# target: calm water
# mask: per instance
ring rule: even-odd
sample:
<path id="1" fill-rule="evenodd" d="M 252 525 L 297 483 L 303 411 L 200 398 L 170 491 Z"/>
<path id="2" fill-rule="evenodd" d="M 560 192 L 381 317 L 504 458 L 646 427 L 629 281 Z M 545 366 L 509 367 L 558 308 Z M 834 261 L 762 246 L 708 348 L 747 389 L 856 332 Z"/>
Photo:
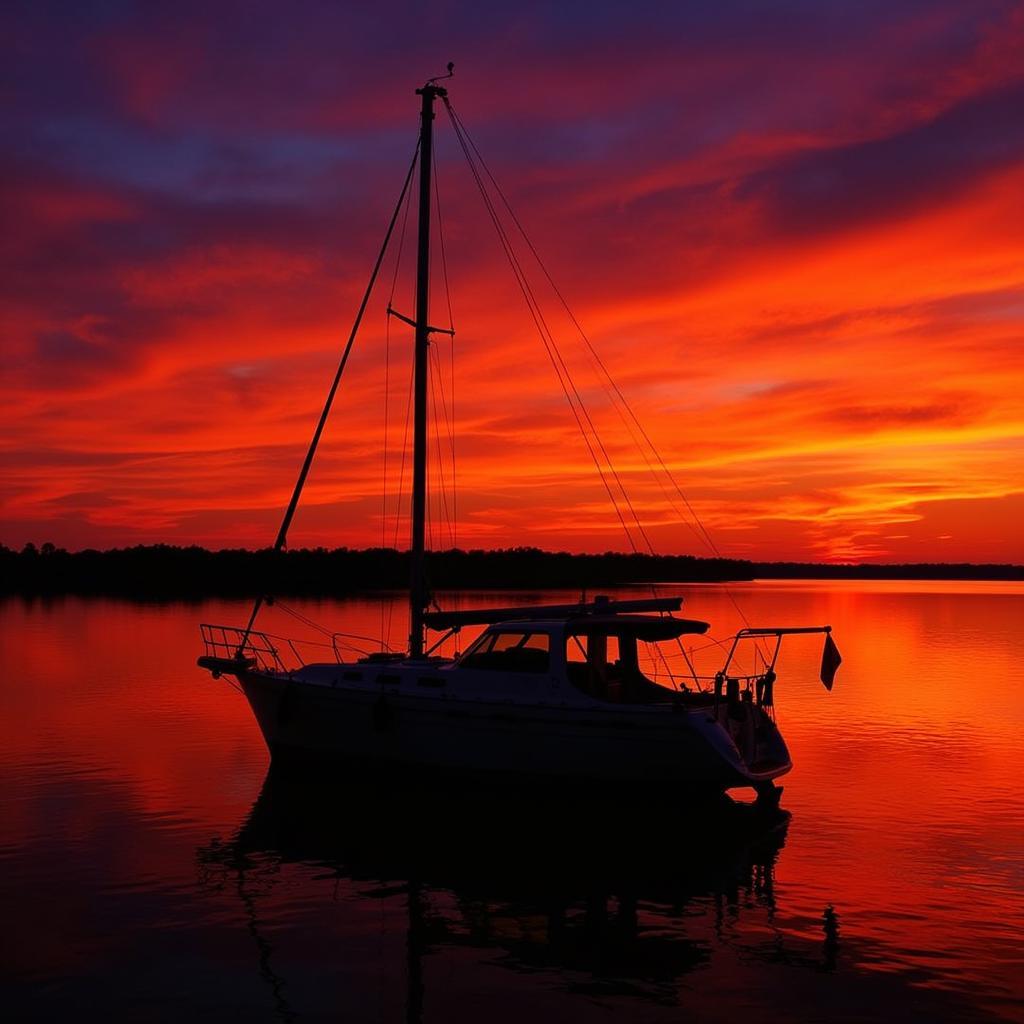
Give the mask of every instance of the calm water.
<path id="1" fill-rule="evenodd" d="M 818 640 L 791 638 L 784 648 L 777 694 L 779 720 L 795 761 L 782 801 L 791 816 L 776 823 L 696 821 L 665 806 L 565 805 L 475 790 L 465 796 L 348 777 L 323 785 L 268 776 L 266 751 L 242 697 L 195 668 L 199 621 L 238 623 L 249 609 L 238 601 L 165 606 L 89 600 L 0 604 L 4 744 L 0 750 L 0 970 L 6 1019 L 208 1020 L 487 1021 L 1007 1020 L 1024 1020 L 1024 641 L 1024 587 L 1004 584 L 831 583 L 754 583 L 731 590 L 752 624 L 832 623 L 845 660 L 831 694 L 816 681 Z M 300 614 L 355 633 L 402 635 L 402 613 L 376 601 L 293 602 Z M 709 619 L 719 637 L 737 626 L 736 611 L 721 587 L 681 587 L 689 615 Z M 267 630 L 315 636 L 275 606 L 261 623 Z M 494 605 L 574 595 L 486 594 Z"/>

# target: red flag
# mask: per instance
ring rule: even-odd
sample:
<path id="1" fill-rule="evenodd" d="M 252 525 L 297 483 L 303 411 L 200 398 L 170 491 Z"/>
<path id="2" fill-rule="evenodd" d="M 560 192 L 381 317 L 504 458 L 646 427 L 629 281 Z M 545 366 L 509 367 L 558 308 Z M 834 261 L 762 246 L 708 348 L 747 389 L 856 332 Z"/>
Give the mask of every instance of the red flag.
<path id="1" fill-rule="evenodd" d="M 820 678 L 827 690 L 831 691 L 837 670 L 843 660 L 829 632 L 826 636 L 823 650 L 820 673 Z"/>

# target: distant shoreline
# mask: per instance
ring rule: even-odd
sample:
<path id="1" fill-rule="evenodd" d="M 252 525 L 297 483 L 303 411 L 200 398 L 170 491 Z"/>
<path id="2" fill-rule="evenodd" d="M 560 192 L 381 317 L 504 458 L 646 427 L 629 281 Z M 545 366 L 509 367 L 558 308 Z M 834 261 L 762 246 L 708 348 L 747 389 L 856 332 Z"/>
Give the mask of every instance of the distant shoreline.
<path id="1" fill-rule="evenodd" d="M 68 552 L 46 543 L 39 548 L 29 544 L 18 553 L 0 545 L 0 594 L 48 595 L 69 594 L 116 595 L 155 598 L 242 597 L 261 593 L 297 596 L 331 596 L 406 588 L 409 576 L 408 553 L 391 549 L 299 549 L 284 551 L 233 549 L 211 551 L 198 547 L 156 545 L 99 551 Z M 1005 564 L 828 564 L 697 558 L 689 555 L 577 554 L 514 547 L 510 549 L 432 552 L 428 556 L 428 574 L 436 589 L 577 589 L 652 583 L 709 583 L 749 581 L 757 579 L 1024 581 L 1024 566 Z"/>

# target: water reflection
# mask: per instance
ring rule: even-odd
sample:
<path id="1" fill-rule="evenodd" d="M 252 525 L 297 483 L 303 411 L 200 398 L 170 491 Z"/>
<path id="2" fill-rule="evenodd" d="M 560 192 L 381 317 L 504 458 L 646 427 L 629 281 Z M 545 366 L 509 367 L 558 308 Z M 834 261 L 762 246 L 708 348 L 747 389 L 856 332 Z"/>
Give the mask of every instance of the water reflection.
<path id="1" fill-rule="evenodd" d="M 327 786 L 309 775 L 270 771 L 248 816 L 230 841 L 213 840 L 197 851 L 202 885 L 212 893 L 234 892 L 244 907 L 256 948 L 259 974 L 268 985 L 280 1020 L 294 1019 L 282 968 L 275 966 L 276 942 L 288 942 L 288 935 L 263 926 L 262 910 L 275 904 L 275 885 L 287 886 L 289 865 L 315 870 L 325 902 L 337 898 L 338 886 L 357 884 L 362 901 L 400 901 L 404 910 L 405 962 L 392 964 L 391 974 L 404 978 L 407 1020 L 420 1021 L 433 993 L 425 980 L 424 959 L 444 951 L 474 950 L 476 958 L 457 958 L 466 970 L 488 962 L 521 975 L 544 973 L 575 996 L 639 1000 L 648 1004 L 677 1005 L 680 978 L 709 966 L 715 948 L 737 938 L 743 916 L 756 916 L 765 941 L 757 955 L 826 970 L 834 969 L 839 948 L 837 918 L 831 906 L 824 911 L 825 937 L 817 955 L 786 949 L 781 933 L 773 929 L 775 864 L 785 841 L 789 815 L 725 801 L 711 807 L 680 809 L 648 801 L 542 794 L 442 791 L 406 782 Z"/>
<path id="2" fill-rule="evenodd" d="M 202 608 L 109 601 L 0 602 L 0 640 L 7 680 L 0 697 L 6 729 L 0 751 L 0 972 L 6 1019 L 71 1019 L 89 1005 L 107 1021 L 343 1019 L 519 1022 L 523 1021 L 840 1020 L 1021 1021 L 1024 1017 L 1024 790 L 1019 783 L 1024 688 L 1012 684 L 1019 673 L 1024 592 L 1020 585 L 799 583 L 734 587 L 753 622 L 828 621 L 843 639 L 843 677 L 830 695 L 816 681 L 818 647 L 794 645 L 786 654 L 778 711 L 795 763 L 782 803 L 793 817 L 770 835 L 720 838 L 715 830 L 669 817 L 666 806 L 503 807 L 486 791 L 459 798 L 431 793 L 414 778 L 364 794 L 365 778 L 320 794 L 304 785 L 280 797 L 273 778 L 253 808 L 266 772 L 267 754 L 245 701 L 195 668 L 196 622 L 244 620 L 245 602 L 207 602 Z M 301 604 L 309 617 L 372 633 L 382 603 L 360 600 Z M 693 611 L 727 632 L 734 609 L 718 587 L 687 588 Z M 575 595 L 522 595 L 523 599 L 559 602 Z M 202 884 L 197 886 L 196 849 L 202 847 Z M 496 605 L 515 603 L 508 593 L 490 595 Z"/>

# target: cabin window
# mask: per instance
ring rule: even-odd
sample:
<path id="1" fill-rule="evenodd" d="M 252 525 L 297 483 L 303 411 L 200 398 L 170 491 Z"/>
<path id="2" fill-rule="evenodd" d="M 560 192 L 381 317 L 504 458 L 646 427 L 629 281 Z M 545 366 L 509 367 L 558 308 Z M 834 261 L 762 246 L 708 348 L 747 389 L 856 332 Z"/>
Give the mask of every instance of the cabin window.
<path id="1" fill-rule="evenodd" d="M 479 670 L 534 673 L 545 673 L 549 670 L 550 656 L 550 639 L 546 633 L 519 631 L 503 631 L 492 633 L 485 633 L 466 653 L 459 662 L 459 667 Z"/>
<path id="2" fill-rule="evenodd" d="M 567 636 L 565 653 L 567 676 L 572 684 L 589 695 L 607 699 L 609 692 L 609 684 L 618 684 L 622 674 L 622 667 L 619 636 L 600 633 L 587 634 L 571 634 Z"/>
<path id="3" fill-rule="evenodd" d="M 590 644 L 590 639 L 587 635 L 579 634 L 572 634 L 567 638 L 566 651 L 566 659 L 568 663 L 584 663 L 588 661 L 588 652 Z M 600 660 L 612 664 L 619 661 L 620 657 L 619 646 L 619 637 L 612 635 L 604 637 L 606 647 Z M 595 656 L 599 653 L 599 642 L 595 646 Z"/>

